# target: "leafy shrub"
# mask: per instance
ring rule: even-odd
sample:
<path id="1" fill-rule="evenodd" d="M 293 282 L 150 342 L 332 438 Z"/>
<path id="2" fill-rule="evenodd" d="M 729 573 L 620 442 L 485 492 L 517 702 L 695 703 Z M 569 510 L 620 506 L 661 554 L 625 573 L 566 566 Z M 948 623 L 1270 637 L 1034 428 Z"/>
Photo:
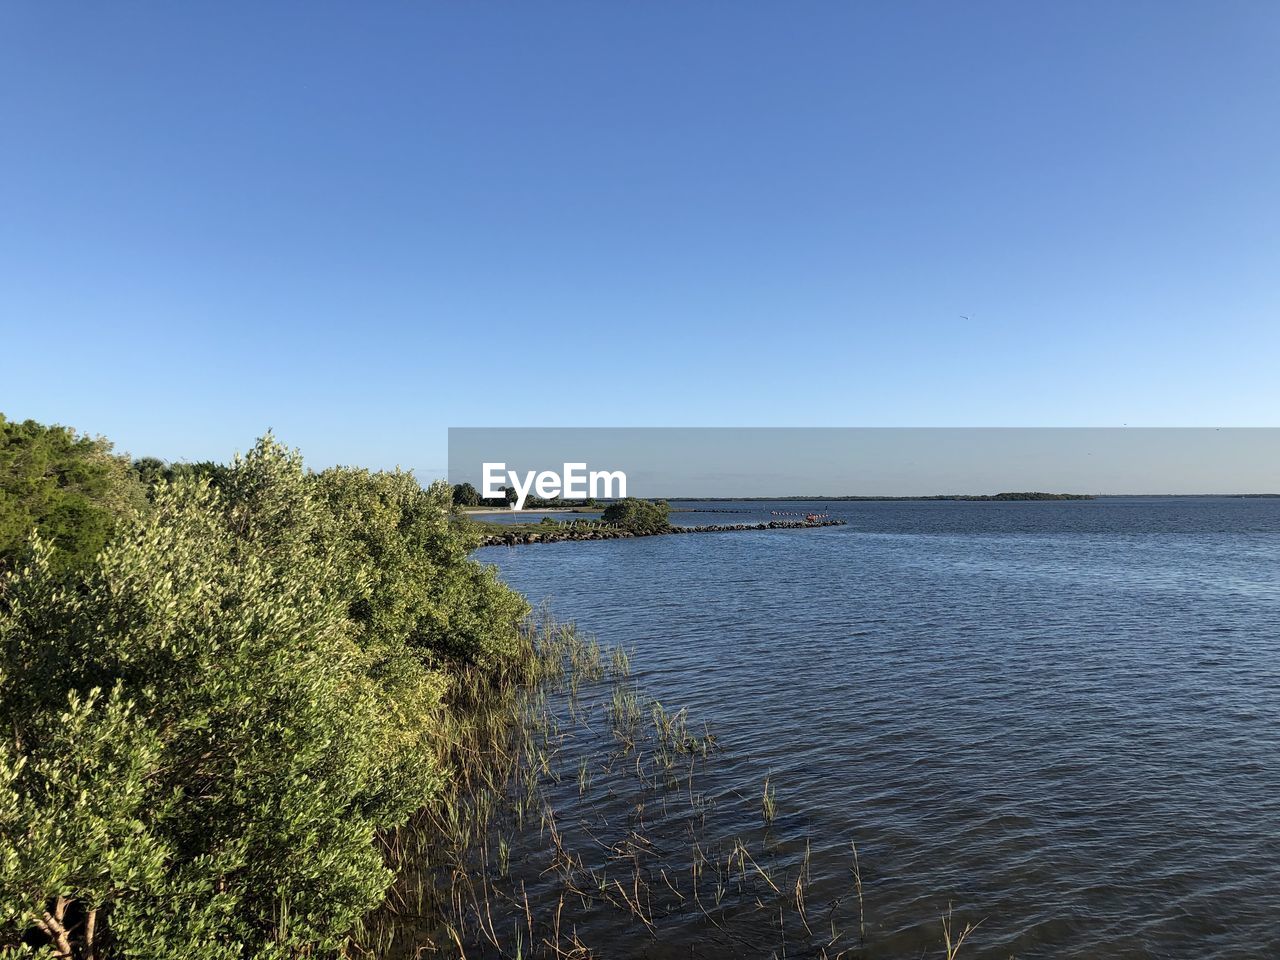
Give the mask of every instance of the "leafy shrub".
<path id="1" fill-rule="evenodd" d="M 13 566 L 32 528 L 37 529 L 50 548 L 50 563 L 59 570 L 86 564 L 103 547 L 121 519 L 145 502 L 143 488 L 130 471 L 128 459 L 112 454 L 112 445 L 103 439 L 80 436 L 66 427 L 40 425 L 32 420 L 13 424 L 0 415 L 0 571 Z"/>
<path id="2" fill-rule="evenodd" d="M 525 602 L 467 556 L 469 542 L 448 525 L 450 490 L 442 484 L 423 490 L 410 475 L 341 469 L 310 476 L 297 456 L 268 437 L 218 474 L 219 489 L 191 476 L 155 482 L 153 509 L 138 513 L 86 567 L 69 575 L 58 568 L 54 546 L 37 537 L 0 586 L 0 951 L 39 939 L 67 957 L 225 958 L 280 957 L 341 949 L 350 930 L 383 896 L 390 878 L 374 838 L 432 800 L 446 775 L 431 752 L 449 680 L 445 667 L 460 660 L 499 668 L 515 644 Z"/>
<path id="3" fill-rule="evenodd" d="M 408 645 L 438 663 L 458 661 L 492 668 L 512 653 L 518 640 L 517 623 L 529 611 L 524 599 L 498 580 L 492 570 L 469 560 L 468 553 L 478 542 L 471 527 L 450 523 L 451 490 L 443 481 L 423 489 L 410 472 L 374 472 L 350 468 L 333 468 L 313 477 L 313 489 L 331 513 L 326 535 L 348 573 L 348 607 L 351 618 L 359 625 L 366 645 L 377 642 Z"/>
<path id="4" fill-rule="evenodd" d="M 452 501 L 454 505 L 472 507 L 480 505 L 482 499 L 474 486 L 468 481 L 452 486 Z"/>
<path id="5" fill-rule="evenodd" d="M 149 495 L 153 493 L 157 485 L 162 481 L 171 483 L 181 478 L 200 479 L 208 479 L 213 488 L 221 488 L 227 477 L 230 467 L 225 464 L 216 463 L 211 461 L 169 463 L 156 457 L 143 457 L 133 461 L 131 469 Z"/>
<path id="6" fill-rule="evenodd" d="M 634 498 L 626 498 L 609 505 L 602 514 L 602 521 L 633 533 L 640 535 L 662 533 L 669 528 L 669 505 L 664 501 L 651 501 Z"/>

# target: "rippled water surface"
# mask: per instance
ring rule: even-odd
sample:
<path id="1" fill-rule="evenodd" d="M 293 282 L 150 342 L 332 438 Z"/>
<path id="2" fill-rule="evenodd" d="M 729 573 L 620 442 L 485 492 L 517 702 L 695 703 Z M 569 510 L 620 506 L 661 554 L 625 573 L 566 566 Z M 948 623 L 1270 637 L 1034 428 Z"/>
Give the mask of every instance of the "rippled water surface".
<path id="1" fill-rule="evenodd" d="M 756 522 L 775 510 L 816 509 L 849 520 L 846 527 L 488 548 L 477 553 L 533 600 L 549 599 L 554 613 L 632 650 L 637 677 L 666 704 L 708 721 L 726 746 L 719 789 L 753 791 L 770 770 L 779 793 L 779 831 L 859 843 L 869 928 L 889 954 L 915 955 L 949 901 L 966 919 L 983 919 L 971 955 L 1001 957 L 1280 957 L 1280 500 L 1187 498 L 1011 503 L 706 504 L 720 512 L 676 514 L 682 524 Z M 814 851 L 813 878 L 834 896 L 849 886 L 848 862 L 824 849 Z M 608 955 L 633 953 L 622 941 Z"/>

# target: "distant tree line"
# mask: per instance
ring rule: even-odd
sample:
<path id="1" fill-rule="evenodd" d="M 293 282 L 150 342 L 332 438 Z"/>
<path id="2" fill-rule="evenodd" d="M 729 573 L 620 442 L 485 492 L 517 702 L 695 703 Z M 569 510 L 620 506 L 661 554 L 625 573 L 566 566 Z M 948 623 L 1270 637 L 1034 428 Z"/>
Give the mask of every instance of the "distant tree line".
<path id="1" fill-rule="evenodd" d="M 709 497 L 673 497 L 668 499 L 676 501 L 713 502 L 796 502 L 811 503 L 834 502 L 904 502 L 927 501 L 1020 501 L 1091 500 L 1096 498 L 1092 495 L 1083 494 L 1033 492 L 1005 492 L 997 494 L 982 495 L 945 494 L 901 496 L 851 495 L 826 496 L 822 495 L 805 496 Z"/>
<path id="2" fill-rule="evenodd" d="M 470 482 L 463 482 L 452 486 L 452 501 L 455 506 L 468 507 L 490 507 L 499 509 L 506 508 L 518 501 L 518 495 L 514 488 L 507 486 L 502 487 L 503 496 L 498 498 L 483 498 L 475 487 Z M 541 498 L 529 493 L 525 501 L 525 510 L 582 508 L 589 509 L 603 509 L 604 505 L 593 499 L 575 500 L 566 500 L 562 498 Z"/>
<path id="3" fill-rule="evenodd" d="M 498 498 L 483 498 L 475 487 L 470 482 L 463 482 L 452 486 L 452 501 L 455 506 L 470 507 L 476 507 L 485 506 L 497 508 L 504 508 L 518 499 L 517 493 L 513 488 L 506 486 L 502 487 L 503 495 Z"/>

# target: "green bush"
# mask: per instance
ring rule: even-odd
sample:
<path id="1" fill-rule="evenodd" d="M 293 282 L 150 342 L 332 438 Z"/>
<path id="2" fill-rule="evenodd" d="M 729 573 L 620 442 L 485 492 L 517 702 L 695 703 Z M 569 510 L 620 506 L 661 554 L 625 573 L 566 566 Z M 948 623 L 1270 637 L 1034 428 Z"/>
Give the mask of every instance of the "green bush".
<path id="1" fill-rule="evenodd" d="M 669 529 L 669 505 L 664 501 L 651 501 L 634 498 L 626 498 L 609 505 L 604 511 L 601 518 L 603 522 L 640 535 L 661 533 Z"/>
<path id="2" fill-rule="evenodd" d="M 480 505 L 481 499 L 479 493 L 473 485 L 467 482 L 463 482 L 452 487 L 452 501 L 454 505 L 472 507 Z"/>
<path id="3" fill-rule="evenodd" d="M 169 463 L 156 457 L 143 457 L 133 461 L 131 470 L 150 496 L 161 481 L 170 482 L 183 478 L 200 479 L 204 478 L 209 480 L 211 487 L 220 488 L 225 481 L 230 468 L 226 465 L 209 461 L 190 463 L 185 462 Z"/>
<path id="4" fill-rule="evenodd" d="M 405 644 L 437 663 L 456 661 L 488 667 L 497 666 L 514 651 L 518 639 L 517 624 L 529 610 L 523 598 L 498 580 L 492 570 L 469 560 L 468 553 L 478 543 L 473 527 L 450 523 L 451 489 L 442 481 L 423 489 L 411 473 L 335 468 L 316 475 L 312 481 L 315 492 L 331 513 L 327 536 L 348 572 L 348 607 L 351 618 L 359 625 L 365 643 Z"/>
<path id="5" fill-rule="evenodd" d="M 9 422 L 0 414 L 0 571 L 13 566 L 33 527 L 51 547 L 50 563 L 59 570 L 86 564 L 104 546 L 119 522 L 146 501 L 142 486 L 132 473 L 127 458 L 112 454 L 112 445 L 103 439 L 80 436 L 68 428 L 42 425 L 30 420 L 20 423 Z"/>
<path id="6" fill-rule="evenodd" d="M 0 586 L 0 952 L 40 939 L 67 957 L 270 958 L 341 949 L 357 920 L 380 902 L 391 879 L 374 839 L 434 799 L 447 775 L 432 753 L 453 663 L 499 667 L 514 648 L 525 602 L 467 556 L 469 542 L 448 523 L 450 492 L 443 483 L 424 490 L 407 474 L 342 469 L 309 475 L 298 456 L 268 438 L 219 473 L 217 490 L 206 477 L 155 481 L 153 509 L 138 512 L 87 566 L 70 574 L 58 568 L 54 546 L 37 537 Z"/>

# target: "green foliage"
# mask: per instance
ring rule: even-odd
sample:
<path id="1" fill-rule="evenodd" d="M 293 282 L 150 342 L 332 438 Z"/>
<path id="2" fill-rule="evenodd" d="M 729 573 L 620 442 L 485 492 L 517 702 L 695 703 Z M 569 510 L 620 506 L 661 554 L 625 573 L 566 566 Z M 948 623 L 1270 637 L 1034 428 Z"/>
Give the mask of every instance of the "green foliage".
<path id="1" fill-rule="evenodd" d="M 127 459 L 113 454 L 111 444 L 102 439 L 79 436 L 68 428 L 42 425 L 30 420 L 13 424 L 0 415 L 0 572 L 14 564 L 32 530 L 38 530 L 51 549 L 50 563 L 57 569 L 67 569 L 87 563 L 103 547 L 121 519 L 145 502 L 142 487 L 131 473 Z"/>
<path id="2" fill-rule="evenodd" d="M 152 476 L 154 506 L 133 518 L 87 566 L 70 574 L 58 568 L 54 546 L 37 537 L 0 586 L 0 923 L 0 954 L 31 937 L 76 957 L 271 958 L 342 949 L 349 931 L 383 896 L 390 878 L 375 839 L 436 797 L 446 775 L 434 753 L 452 663 L 466 661 L 499 670 L 515 649 L 525 602 L 467 556 L 470 540 L 449 525 L 450 489 L 442 483 L 423 491 L 410 474 L 338 469 L 308 475 L 299 456 L 268 438 L 212 478 Z"/>
<path id="3" fill-rule="evenodd" d="M 226 465 L 208 461 L 192 463 L 180 462 L 172 464 L 155 457 L 146 457 L 133 460 L 131 470 L 149 494 L 153 494 L 157 485 L 162 481 L 171 483 L 181 478 L 208 479 L 212 487 L 219 488 L 225 483 L 230 468 Z"/>
<path id="4" fill-rule="evenodd" d="M 453 486 L 452 491 L 452 501 L 453 505 L 474 507 L 480 505 L 481 501 L 480 494 L 470 482 L 464 482 Z"/>
<path id="5" fill-rule="evenodd" d="M 599 509 L 600 505 L 593 499 L 565 499 L 561 497 L 542 498 L 530 493 L 526 498 L 523 509 L 527 510 L 546 509 Z"/>
<path id="6" fill-rule="evenodd" d="M 499 581 L 491 570 L 467 559 L 477 540 L 470 527 L 450 523 L 451 490 L 441 481 L 424 490 L 411 473 L 335 468 L 314 476 L 314 490 L 330 511 L 329 546 L 341 557 L 350 591 L 345 597 L 351 618 L 361 627 L 364 644 L 390 643 L 418 650 L 434 662 L 454 660 L 493 668 L 513 653 L 518 639 L 517 622 L 529 611 L 523 599 Z"/>
<path id="7" fill-rule="evenodd" d="M 669 506 L 666 501 L 651 501 L 634 498 L 626 498 L 609 505 L 604 511 L 601 518 L 603 522 L 640 535 L 661 533 L 669 529 Z"/>
<path id="8" fill-rule="evenodd" d="M 499 509 L 504 509 L 515 503 L 518 499 L 518 495 L 512 487 L 504 486 L 500 488 L 502 495 L 497 497 L 480 497 L 477 492 L 477 501 L 472 505 Z M 471 505 L 473 504 L 457 504 L 461 505 Z"/>

